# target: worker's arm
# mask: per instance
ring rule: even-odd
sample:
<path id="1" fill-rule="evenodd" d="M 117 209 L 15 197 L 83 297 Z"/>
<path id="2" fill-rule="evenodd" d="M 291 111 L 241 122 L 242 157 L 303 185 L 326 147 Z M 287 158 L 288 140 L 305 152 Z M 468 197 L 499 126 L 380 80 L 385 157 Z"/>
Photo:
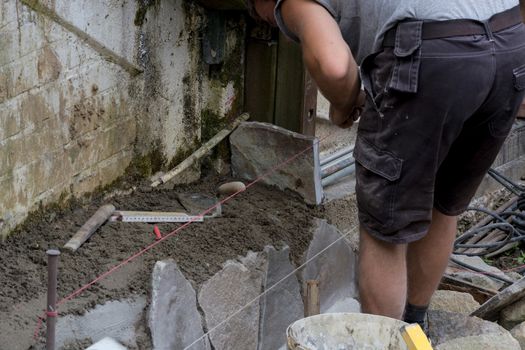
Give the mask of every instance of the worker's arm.
<path id="1" fill-rule="evenodd" d="M 331 118 L 334 123 L 343 127 L 352 125 L 351 117 L 357 103 L 363 103 L 362 98 L 358 99 L 360 91 L 358 68 L 350 49 L 344 40 L 337 23 L 326 9 L 312 0 L 285 0 L 282 5 L 282 16 L 287 27 L 300 39 L 303 53 L 303 58 L 308 70 L 323 94 L 331 102 Z"/>

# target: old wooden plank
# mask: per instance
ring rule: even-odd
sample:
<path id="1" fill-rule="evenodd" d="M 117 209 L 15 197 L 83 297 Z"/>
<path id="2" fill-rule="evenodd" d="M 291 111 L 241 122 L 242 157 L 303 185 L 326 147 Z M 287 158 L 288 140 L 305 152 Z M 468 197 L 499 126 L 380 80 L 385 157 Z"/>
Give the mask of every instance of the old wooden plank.
<path id="1" fill-rule="evenodd" d="M 276 83 L 277 61 L 277 42 L 255 39 L 248 39 L 246 56 L 247 64 L 246 68 L 245 89 L 245 109 L 250 115 L 252 121 L 274 123 L 275 89 Z"/>
<path id="2" fill-rule="evenodd" d="M 286 38 L 283 34 L 279 34 L 278 57 L 275 109 L 275 124 L 292 131 L 301 132 L 301 116 L 303 112 L 304 84 L 304 68 L 300 46 Z"/>

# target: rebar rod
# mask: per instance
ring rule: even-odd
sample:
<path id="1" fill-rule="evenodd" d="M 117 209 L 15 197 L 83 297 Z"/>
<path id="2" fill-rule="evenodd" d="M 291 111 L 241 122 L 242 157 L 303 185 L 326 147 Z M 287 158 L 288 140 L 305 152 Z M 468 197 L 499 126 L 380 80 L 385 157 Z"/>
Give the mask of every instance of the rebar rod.
<path id="1" fill-rule="evenodd" d="M 47 294 L 46 319 L 46 350 L 55 350 L 55 339 L 56 321 L 57 313 L 56 309 L 57 293 L 58 258 L 60 251 L 56 249 L 51 249 L 46 251 L 48 258 L 48 290 Z"/>

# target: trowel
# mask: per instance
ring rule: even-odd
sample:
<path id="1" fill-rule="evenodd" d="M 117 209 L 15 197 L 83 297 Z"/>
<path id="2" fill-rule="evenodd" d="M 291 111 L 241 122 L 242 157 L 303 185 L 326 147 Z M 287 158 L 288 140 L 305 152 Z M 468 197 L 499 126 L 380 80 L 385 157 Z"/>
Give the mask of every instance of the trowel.
<path id="1" fill-rule="evenodd" d="M 222 209 L 221 204 L 216 197 L 203 194 L 199 193 L 181 193 L 177 194 L 177 198 L 180 203 L 190 215 L 199 215 L 205 212 L 204 218 L 209 218 L 220 217 L 222 214 Z M 213 209 L 209 209 L 213 207 Z"/>

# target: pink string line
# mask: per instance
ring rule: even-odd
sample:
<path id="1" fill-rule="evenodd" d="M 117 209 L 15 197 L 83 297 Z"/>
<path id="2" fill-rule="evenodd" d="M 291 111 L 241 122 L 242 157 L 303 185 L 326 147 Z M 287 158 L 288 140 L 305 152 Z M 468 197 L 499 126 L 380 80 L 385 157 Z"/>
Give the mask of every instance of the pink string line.
<path id="1" fill-rule="evenodd" d="M 103 279 L 133 260 L 139 257 L 165 240 L 177 234 L 182 230 L 191 224 L 200 219 L 215 209 L 246 190 L 262 180 L 268 177 L 275 172 L 296 159 L 314 147 L 315 144 L 319 144 L 334 134 L 329 134 L 313 142 L 314 143 L 295 155 L 277 164 L 251 182 L 246 185 L 244 189 L 239 190 L 215 204 L 168 234 L 157 240 L 113 267 L 90 282 L 81 287 L 57 302 L 56 307 L 74 298 L 86 290 L 99 281 Z M 44 311 L 41 315 L 37 316 L 38 319 L 33 338 L 36 340 L 42 326 L 43 321 L 45 317 L 57 317 L 59 312 Z M 524 268 L 525 264 L 508 270 L 503 270 L 503 272 L 508 272 Z M 483 272 L 472 272 L 483 275 Z M 464 271 L 470 271 L 465 269 Z"/>
<path id="2" fill-rule="evenodd" d="M 296 159 L 317 145 L 334 134 L 332 133 L 314 141 L 314 143 L 298 153 L 287 159 L 277 164 L 251 182 L 246 185 L 244 189 L 239 190 L 215 204 L 173 231 L 152 243 L 97 277 L 90 282 L 79 288 L 67 296 L 57 302 L 56 307 L 74 298 L 90 287 L 94 284 L 101 280 L 148 251 L 167 239 L 177 234 L 182 230 L 191 224 L 200 219 L 215 209 L 246 190 L 255 184 L 268 177 L 275 172 Z M 34 341 L 38 336 L 43 320 L 46 315 L 46 311 L 42 315 L 38 316 L 37 326 L 34 333 Z"/>

